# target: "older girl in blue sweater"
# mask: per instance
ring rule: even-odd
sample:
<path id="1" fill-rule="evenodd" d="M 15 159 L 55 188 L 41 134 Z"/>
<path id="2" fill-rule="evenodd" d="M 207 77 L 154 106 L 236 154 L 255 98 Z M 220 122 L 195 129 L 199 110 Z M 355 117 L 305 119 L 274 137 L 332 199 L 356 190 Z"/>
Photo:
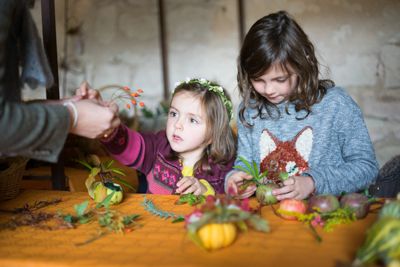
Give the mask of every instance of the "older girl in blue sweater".
<path id="1" fill-rule="evenodd" d="M 343 89 L 335 86 L 333 81 L 319 79 L 319 65 L 314 52 L 314 47 L 302 29 L 288 13 L 281 11 L 261 18 L 251 28 L 245 38 L 238 61 L 238 80 L 240 93 L 243 100 L 239 107 L 238 120 L 238 155 L 257 163 L 262 171 L 268 170 L 268 180 L 277 181 L 282 173 L 287 173 L 290 178 L 284 181 L 282 187 L 273 191 L 279 200 L 288 198 L 303 199 L 314 193 L 322 194 L 326 193 L 335 194 L 358 191 L 365 188 L 374 181 L 378 171 L 378 166 L 371 141 L 360 108 Z M 243 191 L 238 190 L 243 181 L 252 177 L 243 172 L 234 170 L 227 175 L 225 183 L 226 191 L 232 190 L 239 193 L 243 198 L 254 194 L 255 186 L 249 186 Z M 242 161 L 236 160 L 235 165 L 243 165 Z"/>

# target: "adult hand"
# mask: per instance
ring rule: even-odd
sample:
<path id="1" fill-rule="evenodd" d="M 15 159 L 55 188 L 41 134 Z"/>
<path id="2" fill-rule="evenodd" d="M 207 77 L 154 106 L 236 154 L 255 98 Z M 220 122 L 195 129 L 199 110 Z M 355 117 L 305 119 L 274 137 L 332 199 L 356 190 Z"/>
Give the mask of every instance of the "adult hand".
<path id="1" fill-rule="evenodd" d="M 207 189 L 197 178 L 189 176 L 184 176 L 179 182 L 178 180 L 176 192 L 181 194 L 185 194 L 192 193 L 195 195 L 201 195 L 207 191 Z"/>
<path id="2" fill-rule="evenodd" d="M 273 190 L 273 195 L 275 195 L 278 200 L 289 199 L 296 199 L 301 200 L 306 198 L 313 192 L 315 187 L 313 178 L 309 176 L 293 176 L 283 182 L 284 186 L 278 189 Z"/>
<path id="3" fill-rule="evenodd" d="M 235 172 L 227 178 L 227 188 L 228 192 L 227 193 L 231 194 L 238 195 L 240 199 L 248 198 L 253 195 L 256 190 L 256 185 L 254 184 L 248 184 L 252 178 L 252 176 L 251 175 L 241 171 L 236 171 L 238 172 Z M 244 190 L 240 189 L 244 186 Z"/>
<path id="4" fill-rule="evenodd" d="M 120 125 L 120 120 L 118 116 L 118 106 L 112 103 L 108 106 L 103 106 L 93 100 L 84 99 L 74 103 L 77 110 L 78 118 L 76 126 L 70 130 L 71 133 L 82 136 L 90 138 L 95 138 L 104 137 L 104 135 L 111 133 L 114 129 Z"/>

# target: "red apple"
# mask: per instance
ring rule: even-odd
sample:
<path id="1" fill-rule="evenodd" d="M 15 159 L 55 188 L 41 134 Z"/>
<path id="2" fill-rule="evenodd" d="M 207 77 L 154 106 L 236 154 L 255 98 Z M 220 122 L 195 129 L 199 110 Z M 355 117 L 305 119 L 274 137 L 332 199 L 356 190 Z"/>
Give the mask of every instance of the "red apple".
<path id="1" fill-rule="evenodd" d="M 285 212 L 294 212 L 302 214 L 305 214 L 307 209 L 307 207 L 303 200 L 289 199 L 285 199 L 280 202 L 279 210 Z M 281 213 L 281 216 L 286 219 L 291 220 L 295 220 L 297 219 L 296 216 L 292 216 L 285 214 Z"/>

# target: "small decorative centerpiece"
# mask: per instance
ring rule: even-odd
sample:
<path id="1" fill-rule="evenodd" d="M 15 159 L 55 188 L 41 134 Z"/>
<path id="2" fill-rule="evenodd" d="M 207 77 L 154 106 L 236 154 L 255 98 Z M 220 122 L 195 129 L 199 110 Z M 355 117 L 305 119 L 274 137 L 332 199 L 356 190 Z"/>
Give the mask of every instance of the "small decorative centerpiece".
<path id="1" fill-rule="evenodd" d="M 107 199 L 111 205 L 120 203 L 123 198 L 123 191 L 120 183 L 135 191 L 135 189 L 127 182 L 118 176 L 125 176 L 125 173 L 120 169 L 112 166 L 114 161 L 112 160 L 103 163 L 96 155 L 90 155 L 89 162 L 88 162 L 78 160 L 76 161 L 88 168 L 90 172 L 85 182 L 89 195 L 96 203 L 100 203 Z"/>
<path id="2" fill-rule="evenodd" d="M 281 184 L 284 180 L 288 179 L 288 173 L 284 172 L 280 172 L 276 180 L 269 180 L 265 178 L 268 174 L 268 170 L 263 171 L 265 172 L 260 172 L 259 168 L 254 161 L 251 163 L 244 158 L 239 155 L 239 159 L 246 167 L 239 166 L 234 166 L 234 168 L 242 171 L 252 176 L 252 180 L 246 180 L 245 182 L 239 190 L 243 190 L 251 184 L 255 184 L 257 186 L 256 193 L 256 197 L 258 201 L 261 205 L 269 205 L 274 204 L 278 202 L 277 198 L 272 194 L 272 190 L 279 188 Z"/>
<path id="3" fill-rule="evenodd" d="M 207 196 L 205 203 L 203 205 L 199 206 L 190 214 L 185 217 L 186 226 L 190 239 L 201 247 L 209 251 L 215 250 L 229 246 L 235 241 L 238 230 L 247 231 L 249 226 L 258 231 L 267 232 L 269 231 L 268 221 L 251 211 L 248 200 L 239 200 L 228 196 L 220 196 L 216 197 L 212 196 Z"/>

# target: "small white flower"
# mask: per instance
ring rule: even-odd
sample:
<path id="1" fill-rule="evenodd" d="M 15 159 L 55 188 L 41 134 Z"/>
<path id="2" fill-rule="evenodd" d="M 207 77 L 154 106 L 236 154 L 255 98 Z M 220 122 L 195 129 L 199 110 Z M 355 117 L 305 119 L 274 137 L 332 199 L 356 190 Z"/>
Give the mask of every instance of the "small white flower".
<path id="1" fill-rule="evenodd" d="M 207 83 L 207 80 L 203 78 L 201 78 L 198 80 L 202 83 Z"/>
<path id="2" fill-rule="evenodd" d="M 294 161 L 289 161 L 288 163 L 287 161 L 286 167 L 285 169 L 289 176 L 292 176 L 297 174 L 299 170 L 299 169 Z"/>
<path id="3" fill-rule="evenodd" d="M 187 77 L 185 80 L 186 84 L 187 83 L 191 81 L 191 78 Z"/>
<path id="4" fill-rule="evenodd" d="M 228 205 L 227 209 L 232 210 L 240 210 L 242 209 L 238 206 L 234 204 L 229 204 L 231 205 Z"/>

